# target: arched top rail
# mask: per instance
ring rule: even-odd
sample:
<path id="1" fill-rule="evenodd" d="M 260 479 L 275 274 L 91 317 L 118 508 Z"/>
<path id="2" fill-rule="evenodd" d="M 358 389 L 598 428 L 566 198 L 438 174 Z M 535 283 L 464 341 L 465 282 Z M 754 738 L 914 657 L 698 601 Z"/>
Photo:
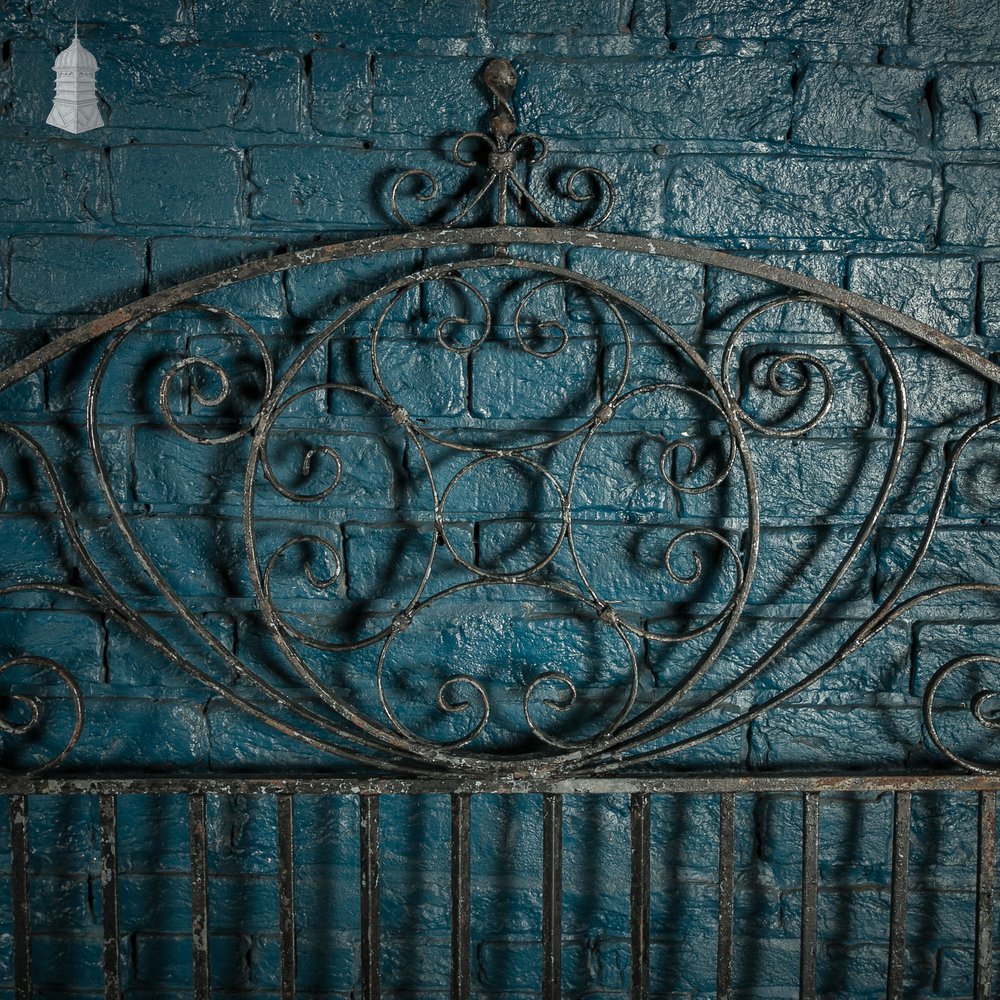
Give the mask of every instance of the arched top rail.
<path id="1" fill-rule="evenodd" d="M 140 322 L 196 297 L 250 279 L 312 265 L 436 247 L 506 247 L 512 245 L 534 245 L 619 251 L 694 263 L 766 281 L 784 289 L 814 295 L 834 306 L 885 323 L 957 362 L 989 381 L 1000 386 L 1000 366 L 942 331 L 872 299 L 797 272 L 690 243 L 568 227 L 491 226 L 479 228 L 426 230 L 364 238 L 287 252 L 224 269 L 182 283 L 113 310 L 64 334 L 0 372 L 1 392 L 60 357 L 128 323 Z"/>

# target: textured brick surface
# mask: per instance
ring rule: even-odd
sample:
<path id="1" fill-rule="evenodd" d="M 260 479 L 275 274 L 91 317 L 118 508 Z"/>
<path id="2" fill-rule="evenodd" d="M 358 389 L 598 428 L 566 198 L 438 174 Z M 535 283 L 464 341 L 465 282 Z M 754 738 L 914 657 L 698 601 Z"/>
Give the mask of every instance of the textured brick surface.
<path id="1" fill-rule="evenodd" d="M 679 139 L 783 140 L 790 125 L 792 66 L 779 61 L 717 58 L 695 59 L 674 59 L 643 62 L 607 60 L 600 75 L 587 72 L 585 63 L 543 62 L 530 68 L 524 80 L 525 100 L 539 109 L 538 129 L 544 134 L 573 140 L 585 133 L 595 139 L 611 139 L 629 143 Z M 553 105 L 549 95 L 566 94 L 566 100 Z"/>
<path id="2" fill-rule="evenodd" d="M 873 5 L 856 0 L 841 4 L 825 0 L 810 0 L 796 5 L 782 0 L 769 0 L 749 6 L 726 0 L 669 0 L 671 33 L 679 37 L 701 37 L 705 36 L 808 39 L 818 41 L 896 43 L 904 40 L 906 5 L 899 0 Z"/>
<path id="3" fill-rule="evenodd" d="M 990 51 L 1000 38 L 1000 28 L 993 17 L 981 18 L 982 10 L 973 0 L 958 0 L 945 6 L 938 5 L 930 0 L 918 0 L 913 6 L 911 28 L 912 40 L 918 43 L 959 49 L 966 53 L 970 50 L 978 52 Z"/>
<path id="4" fill-rule="evenodd" d="M 148 226 L 178 226 L 226 225 L 238 220 L 238 197 L 240 190 L 241 158 L 236 150 L 207 146 L 174 146 L 162 147 L 137 145 L 116 148 L 111 151 L 112 198 L 114 218 L 120 222 Z"/>
<path id="5" fill-rule="evenodd" d="M 988 338 L 995 338 L 1000 330 L 1000 261 L 990 261 L 983 264 L 981 269 L 982 279 L 981 302 L 982 334 Z"/>
<path id="6" fill-rule="evenodd" d="M 310 109 L 312 123 L 319 132 L 352 138 L 372 128 L 372 67 L 374 56 L 333 49 L 315 51 L 311 56 L 311 94 Z"/>
<path id="7" fill-rule="evenodd" d="M 852 259 L 848 264 L 847 285 L 851 290 L 888 305 L 960 339 L 966 340 L 973 332 L 976 271 L 975 262 L 968 258 L 938 256 L 934 257 L 860 257 Z"/>
<path id="8" fill-rule="evenodd" d="M 390 169 L 383 154 L 365 154 L 359 150 L 314 145 L 294 146 L 259 146 L 251 150 L 251 175 L 253 186 L 251 197 L 251 214 L 256 219 L 281 222 L 307 222 L 314 226 L 317 219 L 334 221 L 341 226 L 357 228 L 371 225 L 375 221 L 368 205 L 368 192 L 381 175 Z"/>
<path id="9" fill-rule="evenodd" d="M 938 84 L 938 99 L 940 107 L 940 142 L 943 148 L 950 150 L 994 150 L 1000 141 L 1000 121 L 998 117 L 1000 94 L 995 76 L 991 73 L 988 65 L 949 64 L 941 68 Z"/>
<path id="10" fill-rule="evenodd" d="M 0 158 L 5 177 L 18 177 L 18 183 L 6 186 L 0 201 L 0 217 L 6 223 L 41 219 L 38 210 L 40 205 L 45 205 L 44 218 L 48 221 L 71 223 L 90 220 L 100 215 L 102 209 L 100 159 L 98 150 L 74 145 L 60 141 L 5 143 Z"/>
<path id="11" fill-rule="evenodd" d="M 942 240 L 956 244 L 983 245 L 995 245 L 1000 242 L 1000 229 L 993 214 L 986 208 L 1000 192 L 1000 172 L 994 164 L 947 166 L 945 173 L 946 194 L 941 226 Z"/>
<path id="12" fill-rule="evenodd" d="M 105 124 L 113 128 L 161 131 L 175 129 L 198 132 L 214 128 L 267 134 L 295 132 L 298 126 L 301 64 L 299 53 L 279 49 L 251 52 L 237 48 L 220 48 L 210 52 L 197 48 L 168 46 L 161 51 L 144 45 L 115 46 L 101 63 L 101 92 L 111 111 Z"/>
<path id="13" fill-rule="evenodd" d="M 667 182 L 666 214 L 671 230 L 681 235 L 722 239 L 736 237 L 766 238 L 776 231 L 805 240 L 844 237 L 919 241 L 933 224 L 937 188 L 929 168 L 914 162 L 867 159 L 723 157 L 710 160 L 699 158 L 679 158 Z"/>
<path id="14" fill-rule="evenodd" d="M 798 92 L 792 136 L 796 142 L 813 147 L 842 147 L 904 153 L 911 152 L 929 142 L 932 117 L 925 96 L 925 74 L 918 70 L 893 67 L 859 67 L 818 63 L 810 67 L 803 77 Z"/>
<path id="15" fill-rule="evenodd" d="M 329 714 L 288 660 L 300 658 L 331 691 L 385 722 L 379 687 L 380 640 L 348 654 L 338 644 L 378 636 L 434 572 L 422 597 L 469 578 L 448 552 L 478 567 L 523 571 L 560 537 L 558 481 L 575 516 L 574 555 L 595 594 L 650 639 L 633 639 L 639 709 L 685 678 L 724 626 L 717 619 L 738 581 L 725 546 L 746 547 L 748 500 L 740 459 L 724 485 L 703 490 L 729 461 L 734 440 L 710 402 L 689 389 L 722 369 L 725 346 L 739 326 L 726 373 L 735 399 L 762 425 L 802 424 L 822 409 L 824 374 L 834 389 L 820 427 L 800 437 L 743 428 L 761 496 L 761 545 L 746 613 L 710 670 L 680 693 L 679 714 L 758 666 L 761 675 L 704 717 L 731 729 L 665 759 L 688 768 L 922 768 L 941 764 L 925 730 L 920 701 L 933 674 L 953 658 L 997 647 L 996 607 L 975 593 L 952 593 L 920 607 L 786 702 L 747 725 L 739 715 L 782 693 L 830 658 L 907 570 L 954 439 L 997 406 L 996 389 L 895 331 L 870 334 L 827 304 L 785 298 L 783 286 L 688 260 L 629 256 L 595 246 L 510 248 L 541 267 L 565 267 L 615 288 L 630 344 L 609 301 L 561 279 L 530 298 L 515 329 L 514 302 L 545 274 L 476 271 L 488 296 L 508 295 L 478 350 L 486 313 L 451 277 L 404 293 L 385 313 L 376 352 L 382 384 L 407 415 L 377 405 L 369 339 L 389 296 L 358 308 L 363 297 L 418 267 L 460 259 L 466 248 L 398 253 L 280 271 L 210 293 L 213 312 L 180 307 L 127 335 L 107 367 L 96 434 L 122 523 L 112 522 L 94 476 L 85 429 L 86 387 L 102 349 L 82 350 L 0 394 L 2 419 L 20 422 L 47 448 L 100 567 L 189 665 L 278 715 L 281 700 Z M 8 365 L 78 323 L 131 300 L 249 260 L 394 225 L 386 205 L 392 178 L 406 167 L 435 170 L 443 196 L 468 191 L 469 171 L 443 161 L 455 133 L 489 123 L 479 71 L 488 54 L 509 54 L 518 68 L 520 124 L 550 140 L 549 156 L 527 173 L 546 210 L 569 221 L 588 207 L 561 196 L 572 167 L 592 163 L 617 180 L 618 200 L 606 229 L 700 242 L 850 290 L 910 315 L 987 354 L 1000 351 L 999 17 L 979 0 L 595 0 L 297 3 L 38 0 L 0 10 L 0 363 Z M 382 693 L 404 726 L 439 739 L 460 737 L 476 719 L 478 694 L 459 682 L 438 710 L 439 685 L 458 670 L 482 678 L 493 707 L 485 747 L 524 735 L 523 690 L 540 672 L 577 671 L 578 699 L 566 709 L 551 679 L 530 704 L 540 725 L 594 733 L 622 703 L 633 672 L 619 633 L 552 589 L 458 588 L 397 624 L 382 665 Z M 51 655 L 81 684 L 88 710 L 73 766 L 152 771 L 342 769 L 348 766 L 255 720 L 91 605 L 50 590 L 2 599 L 0 656 Z M 827 996 L 884 996 L 893 804 L 890 795 L 823 795 L 821 809 L 818 991 Z M 191 995 L 188 805 L 182 796 L 120 798 L 123 993 L 134 1000 Z M 479 796 L 473 810 L 473 975 L 478 996 L 539 996 L 541 803 L 536 796 Z M 449 989 L 450 807 L 446 796 L 382 798 L 383 994 L 444 997 Z M 39 996 L 100 996 L 101 906 L 97 801 L 80 796 L 31 799 L 33 954 Z M 208 800 L 213 982 L 226 995 L 276 997 L 280 988 L 275 801 L 220 794 Z M 630 993 L 628 802 L 624 796 L 565 797 L 563 986 L 572 995 L 623 997 Z M 963 997 L 972 994 L 976 797 L 960 794 L 913 798 L 907 989 L 912 996 Z M 798 795 L 737 798 L 734 985 L 747 996 L 798 996 L 802 803 Z M 662 797 L 652 800 L 652 979 L 655 996 L 714 996 L 718 806 L 713 796 Z M 296 801 L 299 993 L 346 1000 L 361 993 L 358 804 L 352 796 Z M 997 578 L 996 434 L 971 444 L 943 504 L 939 531 L 911 588 Z M 87 585 L 27 445 L 3 435 L 0 586 L 41 578 Z M 571 429 L 611 396 L 627 362 L 636 395 L 586 442 L 462 469 L 430 437 L 514 448 L 517 417 Z M 73 136 L 46 127 L 54 60 L 79 17 L 81 37 L 96 56 L 104 129 Z M 877 334 L 885 334 L 906 384 L 910 429 L 887 519 L 859 549 L 809 628 L 795 625 L 845 558 L 882 485 L 901 414 Z M 248 566 L 240 499 L 267 374 L 261 346 L 304 395 L 279 413 L 249 510 L 258 580 Z M 941 729 L 971 751 L 967 702 L 997 679 L 980 663 L 941 686 Z M 58 679 L 24 666 L 2 671 L 5 693 L 36 693 L 52 734 L 66 736 L 72 720 Z M 10 878 L 0 874 L 0 993 L 13 990 Z M 261 574 L 297 637 L 281 649 L 260 618 Z M 46 748 L 0 733 L 3 766 L 31 764 Z M 445 218 L 411 186 L 403 199 L 419 220 Z M 170 585 L 165 590 L 123 546 L 123 528 Z M 261 693 L 234 658 L 260 666 L 275 687 Z M 552 579 L 576 572 L 565 544 L 546 571 Z M 429 465 L 441 500 L 446 539 L 436 531 Z M 699 716 L 663 742 L 699 736 Z"/>
<path id="16" fill-rule="evenodd" d="M 10 267 L 10 300 L 17 308 L 30 313 L 95 313 L 131 300 L 141 292 L 145 276 L 145 248 L 141 240 L 117 237 L 25 236 L 11 240 Z M 62 268 L 50 267 L 52 253 L 64 253 Z"/>
<path id="17" fill-rule="evenodd" d="M 317 34 L 334 42 L 347 36 L 361 44 L 401 44 L 412 49 L 414 40 L 420 38 L 461 38 L 476 29 L 479 11 L 458 0 L 451 0 L 429 7 L 415 6 L 402 0 L 376 6 L 365 0 L 351 0 L 347 3 L 315 10 L 294 6 L 284 7 L 273 16 L 263 16 L 256 0 L 226 0 L 198 10 L 197 22 L 200 29 L 216 37 L 265 47 L 274 36 L 288 35 L 303 45 L 314 40 Z"/>

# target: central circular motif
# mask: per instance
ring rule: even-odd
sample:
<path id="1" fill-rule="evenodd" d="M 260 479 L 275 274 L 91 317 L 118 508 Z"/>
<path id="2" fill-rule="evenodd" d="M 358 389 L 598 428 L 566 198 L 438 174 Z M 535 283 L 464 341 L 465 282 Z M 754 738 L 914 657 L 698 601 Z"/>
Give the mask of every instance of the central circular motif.
<path id="1" fill-rule="evenodd" d="M 292 362 L 254 428 L 247 521 L 252 577 L 268 629 L 293 668 L 326 705 L 377 742 L 422 756 L 431 748 L 475 765 L 500 750 L 514 761 L 539 753 L 567 761 L 608 752 L 669 709 L 683 692 L 651 693 L 635 715 L 640 690 L 638 648 L 696 640 L 694 676 L 704 676 L 728 642 L 752 578 L 757 529 L 749 457 L 734 405 L 697 350 L 634 300 L 583 274 L 540 262 L 495 258 L 436 265 L 384 285 L 320 331 Z M 255 552 L 255 525 L 262 514 L 280 521 L 280 502 L 294 503 L 309 520 L 309 530 L 276 544 L 262 573 Z M 751 532 L 747 542 L 711 529 L 714 495 L 741 492 Z M 367 648 L 377 660 L 365 674 L 322 658 Z M 406 582 L 405 588 L 363 587 L 372 568 Z M 706 512 L 697 525 L 678 508 L 696 498 Z M 369 316 L 368 339 L 340 346 Z M 341 379 L 314 378 L 325 358 Z M 273 585 L 280 569 L 289 582 L 287 602 Z M 715 448 L 691 437 L 691 426 L 718 439 Z M 672 609 L 680 601 L 690 622 L 682 625 Z M 546 391 L 525 391 L 547 376 Z M 330 417 L 317 424 L 317 406 Z"/>

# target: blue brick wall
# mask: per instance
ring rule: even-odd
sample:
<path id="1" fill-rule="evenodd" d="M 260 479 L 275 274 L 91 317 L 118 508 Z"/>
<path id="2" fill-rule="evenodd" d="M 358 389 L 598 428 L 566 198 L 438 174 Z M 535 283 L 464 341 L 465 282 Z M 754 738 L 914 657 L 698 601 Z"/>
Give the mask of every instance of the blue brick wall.
<path id="1" fill-rule="evenodd" d="M 512 57 L 521 75 L 517 104 L 524 126 L 551 138 L 557 163 L 596 163 L 618 180 L 620 199 L 608 229 L 693 240 L 801 272 L 899 308 L 986 354 L 1000 352 L 1000 14 L 973 0 L 751 0 L 439 0 L 309 4 L 232 0 L 34 2 L 0 10 L 0 365 L 111 307 L 234 263 L 390 226 L 384 181 L 404 167 L 438 165 L 446 137 L 478 123 L 481 63 L 492 54 Z M 242 561 L 237 513 L 243 453 L 189 448 L 158 419 L 156 374 L 174 351 L 235 359 L 247 400 L 261 387 L 246 345 L 206 314 L 161 316 L 123 354 L 107 392 L 103 433 L 111 483 L 139 535 L 222 647 L 247 657 L 269 654 L 259 617 L 228 569 Z M 739 642 L 719 665 L 731 675 L 780 635 L 839 559 L 878 487 L 894 412 L 886 371 L 828 315 L 791 305 L 759 318 L 755 343 L 809 346 L 832 370 L 841 388 L 820 435 L 758 443 L 766 489 L 764 555 Z M 88 607 L 36 601 L 0 610 L 0 652 L 5 657 L 37 642 L 72 671 L 88 697 L 87 723 L 75 763 L 152 769 L 317 766 L 317 757 L 248 719 Z M 683 765 L 732 767 L 925 766 L 937 763 L 920 720 L 920 695 L 938 665 L 970 649 L 997 647 L 992 611 L 957 597 L 888 630 L 878 645 L 777 711 L 684 757 Z M 595 336 L 587 297 L 567 295 L 570 347 L 554 369 L 516 350 L 507 326 L 470 361 L 432 349 L 433 317 L 450 306 L 449 289 L 439 284 L 401 302 L 420 322 L 390 324 L 383 347 L 415 418 L 479 422 L 548 415 L 570 385 L 579 413 L 598 395 L 594 366 L 621 364 L 621 338 Z M 339 391 L 305 398 L 295 412 L 301 427 L 333 418 L 348 471 L 339 490 L 337 545 L 348 570 L 336 593 L 366 607 L 344 638 L 378 631 L 419 580 L 431 535 L 402 524 L 393 488 L 394 448 L 359 397 Z M 959 368 L 900 340 L 915 430 L 903 460 L 908 491 L 845 582 L 824 636 L 797 649 L 757 687 L 764 697 L 791 683 L 847 635 L 870 593 L 884 593 L 904 565 L 933 497 L 925 472 L 943 456 L 942 420 L 964 428 L 996 407 L 996 395 Z M 829 996 L 876 997 L 884 988 L 892 811 L 887 797 L 826 797 L 820 855 L 820 989 Z M 674 607 L 658 563 L 657 534 L 701 518 L 741 516 L 739 498 L 677 494 L 628 471 L 644 446 L 608 429 L 581 462 L 576 494 L 593 516 L 577 529 L 582 562 L 596 587 Z M 97 996 L 101 925 L 96 802 L 75 798 L 32 802 L 34 958 L 44 996 Z M 126 993 L 136 998 L 184 995 L 190 981 L 184 801 L 122 799 L 122 919 Z M 538 995 L 540 803 L 485 796 L 474 813 L 474 971 L 480 995 Z M 231 993 L 274 996 L 279 982 L 274 802 L 221 796 L 210 801 L 214 978 Z M 447 801 L 384 802 L 384 986 L 395 995 L 446 996 L 448 951 Z M 739 800 L 735 977 L 750 996 L 797 997 L 801 803 L 778 796 Z M 652 979 L 658 996 L 704 997 L 713 992 L 717 806 L 706 798 L 654 802 Z M 622 996 L 629 986 L 626 801 L 567 799 L 564 983 L 571 995 Z M 957 797 L 915 801 L 908 979 L 911 996 L 970 996 L 975 802 Z M 359 985 L 357 805 L 306 798 L 298 806 L 300 986 L 306 996 L 347 996 Z M 534 255 L 609 281 L 658 313 L 718 364 L 723 342 L 763 287 L 741 277 L 680 262 L 621 261 L 590 249 L 552 256 Z M 290 358 L 288 342 L 391 274 L 444 258 L 430 253 L 318 267 L 253 280 L 212 298 L 253 322 L 280 361 Z M 500 590 L 487 613 L 471 603 L 443 606 L 399 650 L 399 671 L 453 644 L 497 663 L 495 686 L 509 695 L 533 672 L 584 654 L 587 640 L 546 618 L 510 652 L 500 636 L 523 620 L 521 597 Z M 110 555 L 114 542 L 83 453 L 83 378 L 99 355 L 88 349 L 0 395 L 0 416 L 26 421 L 51 446 L 90 543 Z M 957 482 L 923 578 L 996 577 L 1000 538 L 981 499 L 997 489 L 988 466 Z M 471 476 L 453 498 L 450 541 L 464 558 L 540 555 L 550 535 L 527 535 L 517 498 L 491 516 L 488 485 Z M 67 555 L 50 518 L 37 528 L 37 477 L 14 462 L 0 546 L 5 579 L 48 575 Z M 73 137 L 46 127 L 54 59 L 79 15 L 81 38 L 98 59 L 104 129 Z M 365 382 L 366 327 L 343 328 L 304 375 Z M 137 573 L 122 567 L 122 586 L 182 648 L 194 647 Z M 651 645 L 640 650 L 645 693 L 678 677 L 674 655 Z M 320 662 L 345 690 L 371 676 L 373 659 L 325 653 Z M 11 992 L 9 892 L 0 884 L 0 992 Z M 274 497 L 260 532 L 272 551 L 288 533 Z M 636 345 L 634 371 L 655 372 L 665 359 L 654 343 Z M 316 612 L 299 579 L 284 594 L 307 616 Z M 878 440 L 859 463 L 858 432 L 872 423 Z M 290 439 L 276 462 L 302 462 Z M 611 508 L 628 513 L 626 528 L 607 524 Z M 700 612 L 719 608 L 719 594 L 704 593 Z M 635 557 L 624 565 L 606 555 L 622 547 Z"/>

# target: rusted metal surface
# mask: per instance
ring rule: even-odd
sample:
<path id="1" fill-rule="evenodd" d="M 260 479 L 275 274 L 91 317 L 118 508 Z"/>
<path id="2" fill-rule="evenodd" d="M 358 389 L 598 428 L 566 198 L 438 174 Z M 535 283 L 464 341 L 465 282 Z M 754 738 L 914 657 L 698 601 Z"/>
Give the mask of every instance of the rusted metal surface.
<path id="1" fill-rule="evenodd" d="M 894 796 L 894 810 L 891 889 L 887 994 L 888 1000 L 900 1000 L 903 994 L 906 952 L 906 937 L 911 809 L 911 793 L 898 791 Z"/>
<path id="2" fill-rule="evenodd" d="M 196 1000 L 210 1000 L 211 986 L 208 852 L 207 837 L 206 799 L 204 792 L 195 792 L 189 798 L 189 817 L 191 917 L 193 982 L 193 995 Z"/>
<path id="3" fill-rule="evenodd" d="M 451 1000 L 469 1000 L 472 989 L 471 950 L 471 913 L 472 891 L 471 856 L 471 819 L 472 797 L 467 793 L 458 793 L 451 796 L 452 819 L 451 826 Z"/>
<path id="4" fill-rule="evenodd" d="M 984 791 L 979 794 L 977 875 L 976 890 L 977 897 L 976 908 L 974 994 L 975 1000 L 988 1000 L 992 995 L 993 969 L 993 924 L 996 864 L 996 791 Z"/>
<path id="5" fill-rule="evenodd" d="M 295 893 L 294 806 L 294 797 L 289 794 L 277 795 L 278 875 L 279 926 L 281 948 L 280 969 L 280 1000 L 294 1000 L 296 993 L 297 958 Z"/>
<path id="6" fill-rule="evenodd" d="M 719 797 L 719 864 L 716 990 L 718 1000 L 731 1000 L 733 993 L 732 978 L 735 880 L 734 875 L 735 797 L 733 792 L 722 792 Z"/>
<path id="7" fill-rule="evenodd" d="M 691 795 L 822 792 L 870 792 L 874 793 L 954 791 L 959 792 L 1000 791 L 1000 776 L 935 771 L 892 773 L 883 772 L 799 773 L 789 771 L 741 773 L 658 773 L 560 779 L 529 774 L 457 775 L 399 777 L 364 775 L 347 776 L 324 774 L 279 775 L 149 776 L 4 776 L 3 792 L 12 795 L 93 794 L 189 794 L 204 793 L 242 795 L 314 794 L 319 795 L 464 794 L 678 794 Z"/>
<path id="8" fill-rule="evenodd" d="M 545 205 L 520 176 L 518 166 L 536 166 L 548 157 L 548 142 L 536 133 L 519 133 L 513 102 L 518 73 L 507 59 L 492 59 L 484 67 L 483 79 L 494 100 L 495 109 L 490 122 L 490 134 L 474 131 L 461 134 L 452 147 L 452 158 L 455 164 L 466 169 L 478 168 L 479 160 L 465 151 L 477 142 L 486 148 L 486 168 L 477 186 L 452 214 L 446 225 L 450 227 L 472 218 L 472 214 L 492 193 L 494 222 L 504 227 L 515 209 L 549 226 L 558 226 L 555 206 Z M 595 229 L 607 220 L 615 204 L 615 185 L 604 171 L 590 166 L 575 169 L 564 180 L 559 195 L 568 206 L 589 208 L 587 222 L 577 221 L 577 225 L 586 229 Z M 404 171 L 395 181 L 389 195 L 390 212 L 403 225 L 413 227 L 414 223 L 400 207 L 401 196 L 407 188 L 416 188 L 410 196 L 419 203 L 434 202 L 440 194 L 440 184 L 436 175 L 420 167 Z M 506 254 L 507 246 L 502 239 L 494 242 L 497 253 Z"/>
<path id="9" fill-rule="evenodd" d="M 562 823 L 563 809 L 562 795 L 547 793 L 542 798 L 542 953 L 541 988 L 542 1000 L 562 1000 L 562 887 L 563 873 L 562 856 L 563 836 Z"/>
<path id="10" fill-rule="evenodd" d="M 360 833 L 361 897 L 361 984 L 363 1000 L 378 1000 L 381 994 L 380 940 L 380 894 L 381 872 L 379 814 L 379 798 L 377 794 L 364 793 L 359 796 Z"/>
<path id="11" fill-rule="evenodd" d="M 11 896 L 12 900 L 14 991 L 16 1000 L 31 1000 L 32 989 L 31 934 L 31 915 L 29 893 L 28 850 L 28 805 L 24 795 L 11 795 L 9 801 L 9 812 L 11 855 Z"/>
<path id="12" fill-rule="evenodd" d="M 819 872 L 818 868 L 820 817 L 820 793 L 810 791 L 803 794 L 802 847 L 802 897 L 800 923 L 800 974 L 799 995 L 802 1000 L 816 1000 L 818 894 Z"/>
<path id="13" fill-rule="evenodd" d="M 120 1000 L 121 994 L 118 857 L 117 832 L 117 797 L 112 794 L 100 794 L 99 801 L 101 857 L 101 880 L 103 936 L 103 957 L 105 988 L 105 1000 Z"/>
<path id="14" fill-rule="evenodd" d="M 634 794 L 630 800 L 631 893 L 630 906 L 631 928 L 631 995 L 634 1000 L 648 1000 L 649 988 L 650 906 L 650 796 L 643 794 Z"/>

